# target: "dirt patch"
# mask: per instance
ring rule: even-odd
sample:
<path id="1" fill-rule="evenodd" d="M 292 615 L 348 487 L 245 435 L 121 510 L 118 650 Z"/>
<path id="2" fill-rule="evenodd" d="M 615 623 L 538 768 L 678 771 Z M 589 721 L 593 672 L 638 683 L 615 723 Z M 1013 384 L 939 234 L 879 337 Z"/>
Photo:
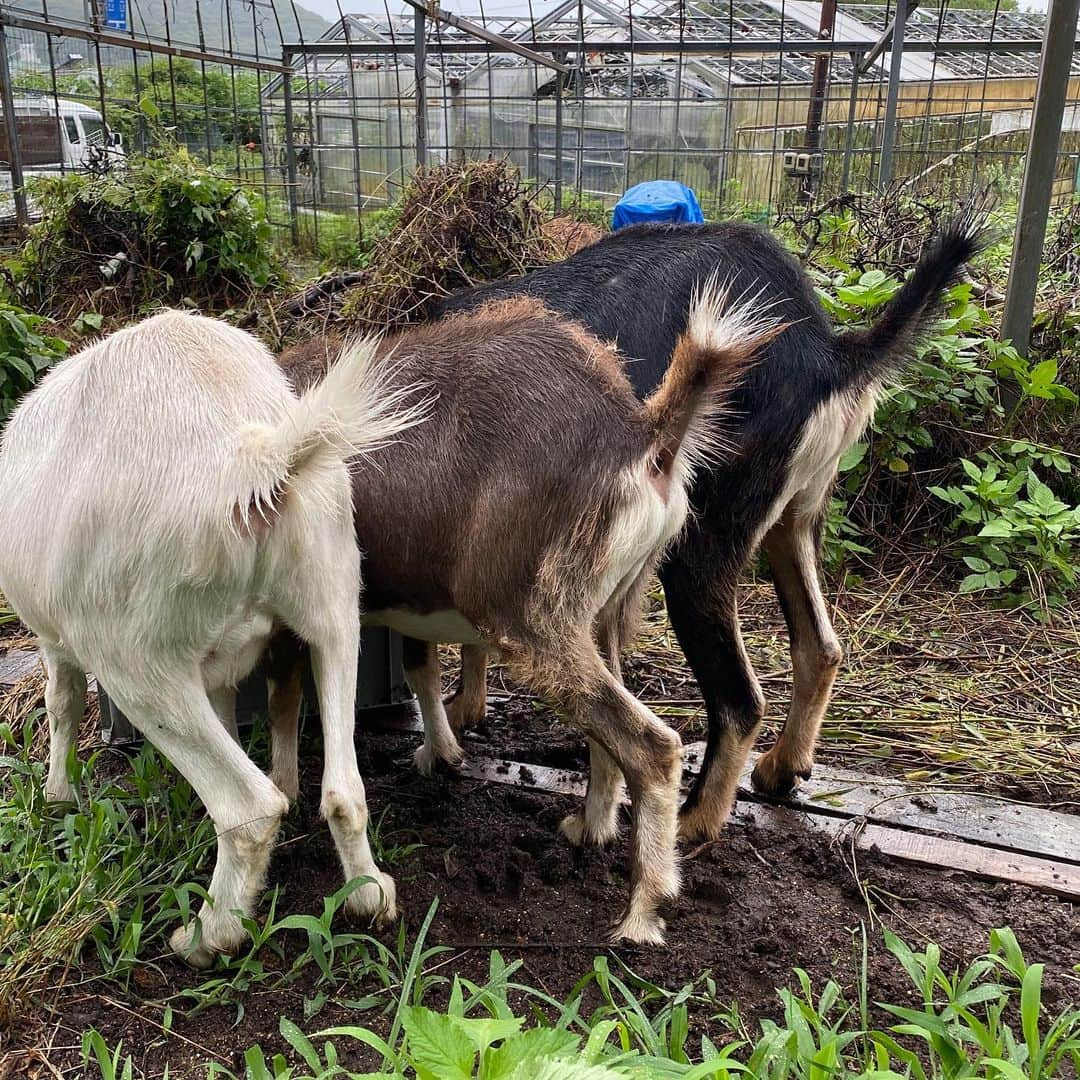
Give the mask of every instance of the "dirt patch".
<path id="1" fill-rule="evenodd" d="M 769 828 L 736 817 L 721 842 L 686 853 L 683 896 L 669 909 L 667 947 L 615 951 L 640 978 L 673 990 L 711 969 L 721 1004 L 735 1001 L 750 1034 L 764 1017 L 781 1015 L 775 987 L 790 984 L 792 966 L 805 968 L 817 989 L 834 977 L 851 997 L 859 965 L 862 925 L 868 926 L 869 1000 L 914 1004 L 910 983 L 882 944 L 882 924 L 914 945 L 928 938 L 941 944 L 947 968 L 985 952 L 991 928 L 1011 925 L 1030 959 L 1047 963 L 1045 1002 L 1054 1011 L 1078 997 L 1069 970 L 1080 961 L 1080 922 L 1075 905 L 1024 888 L 903 864 L 874 851 L 851 853 L 792 814 L 788 830 Z M 910 780 L 950 779 L 968 789 L 1010 792 L 1040 802 L 1075 805 L 1077 788 L 1065 706 L 1076 695 L 1080 639 L 1074 626 L 1042 628 L 939 594 L 911 591 L 878 579 L 838 595 L 834 616 L 848 652 L 818 760 Z M 425 780 L 410 765 L 416 734 L 363 734 L 358 743 L 372 811 L 393 843 L 423 845 L 394 869 L 410 942 L 434 899 L 440 900 L 428 942 L 451 949 L 433 960 L 439 975 L 486 979 L 491 948 L 523 963 L 519 980 L 564 998 L 599 955 L 612 955 L 603 937 L 628 892 L 626 834 L 610 851 L 573 852 L 555 830 L 575 800 L 441 774 Z M 367 982 L 321 986 L 314 966 L 282 988 L 257 987 L 231 1004 L 194 1012 L 188 993 L 204 980 L 164 954 L 139 967 L 126 987 L 103 983 L 90 949 L 36 1012 L 0 1046 L 0 1077 L 6 1050 L 35 1047 L 57 1070 L 79 1068 L 82 1031 L 95 1026 L 112 1047 L 120 1041 L 147 1077 L 201 1078 L 213 1060 L 242 1075 L 246 1047 L 290 1053 L 278 1029 L 283 1014 L 309 1032 L 339 1024 L 361 1024 L 385 1031 L 389 1021 L 376 1009 L 358 1010 L 347 1003 L 381 991 Z M 269 878 L 280 890 L 277 914 L 317 914 L 341 880 L 333 844 L 317 812 L 321 761 L 309 740 L 303 762 L 303 803 L 289 818 Z M 494 671 L 490 679 L 493 703 L 485 728 L 464 738 L 465 750 L 537 766 L 581 770 L 588 764 L 583 740 Z M 629 685 L 690 741 L 705 736 L 701 699 L 658 606 L 654 604 L 639 646 L 624 666 Z M 771 727 L 760 741 L 766 747 L 787 705 L 790 675 L 786 635 L 769 586 L 744 588 L 740 607 L 752 660 L 765 686 Z M 692 1031 L 726 1037 L 718 1005 L 691 1007 Z M 272 970 L 290 964 L 304 942 L 287 936 L 284 958 L 265 949 L 259 959 Z M 360 1070 L 378 1065 L 352 1044 L 338 1040 L 345 1065 Z M 12 1060 L 13 1076 L 32 1075 L 32 1056 Z M 396 931 L 378 935 L 393 950 Z"/>
<path id="2" fill-rule="evenodd" d="M 666 988 L 678 988 L 710 968 L 722 1002 L 734 1001 L 752 1031 L 761 1018 L 780 1014 L 775 987 L 788 984 L 793 965 L 807 969 L 817 989 L 832 977 L 854 995 L 861 924 L 869 926 L 870 1000 L 913 1003 L 911 985 L 881 943 L 880 925 L 887 925 L 913 944 L 929 937 L 941 944 L 948 967 L 985 952 L 990 928 L 1012 925 L 1031 960 L 1047 962 L 1045 1001 L 1054 1009 L 1076 995 L 1067 971 L 1080 960 L 1080 924 L 1074 906 L 1020 887 L 986 883 L 959 874 L 915 869 L 872 852 L 860 853 L 855 867 L 845 846 L 835 846 L 792 814 L 791 829 L 782 832 L 736 818 L 722 841 L 693 850 L 684 861 L 684 893 L 668 910 L 668 944 L 664 949 L 622 948 L 615 951 L 639 977 Z M 423 844 L 394 871 L 409 930 L 414 933 L 433 900 L 440 901 L 428 941 L 452 950 L 437 959 L 440 974 L 485 978 L 491 948 L 524 962 L 520 978 L 562 998 L 608 947 L 603 934 L 626 896 L 628 867 L 625 837 L 608 851 L 574 852 L 556 832 L 558 821 L 574 806 L 574 799 L 467 781 L 447 774 L 423 779 L 408 764 L 415 735 L 366 735 L 361 741 L 362 766 L 373 814 L 386 813 L 380 830 L 396 842 Z M 69 971 L 46 1012 L 20 1034 L 38 1045 L 51 1040 L 50 1062 L 61 1069 L 77 1064 L 81 1031 L 95 1026 L 112 1046 L 121 1039 L 148 1076 L 196 1077 L 212 1059 L 242 1071 L 242 1052 L 257 1042 L 268 1052 L 286 1048 L 278 1028 L 284 1014 L 308 1031 L 342 1023 L 387 1026 L 377 1011 L 354 1012 L 341 1001 L 379 990 L 375 986 L 329 989 L 330 999 L 314 1017 L 304 1017 L 319 992 L 314 968 L 284 989 L 253 992 L 243 1006 L 213 1007 L 194 1016 L 175 1011 L 168 1036 L 160 1030 L 166 1003 L 182 1009 L 181 993 L 201 982 L 173 959 L 140 968 L 128 988 L 94 984 L 95 961 Z M 316 913 L 341 881 L 332 842 L 316 811 L 321 764 L 316 756 L 304 760 L 302 805 L 292 814 L 272 866 L 271 883 L 281 887 L 277 916 L 293 912 Z M 692 1010 L 693 1029 L 722 1037 L 727 1029 L 714 1008 Z M 343 1040 L 338 1045 L 351 1068 L 377 1064 Z M 267 950 L 268 966 L 284 962 Z M 393 948 L 394 932 L 380 935 Z"/>

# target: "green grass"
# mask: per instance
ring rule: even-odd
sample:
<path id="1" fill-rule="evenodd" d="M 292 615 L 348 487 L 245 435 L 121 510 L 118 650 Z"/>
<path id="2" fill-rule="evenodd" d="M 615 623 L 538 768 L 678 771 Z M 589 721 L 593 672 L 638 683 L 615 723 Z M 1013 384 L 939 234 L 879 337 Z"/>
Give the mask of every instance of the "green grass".
<path id="1" fill-rule="evenodd" d="M 522 962 L 507 963 L 493 950 L 484 984 L 454 976 L 447 1004 L 432 1009 L 424 1001 L 446 980 L 422 975 L 432 951 L 424 946 L 434 904 L 419 934 L 397 994 L 389 1029 L 349 1024 L 307 1033 L 283 1015 L 279 1032 L 290 1053 L 251 1046 L 243 1053 L 244 1072 L 208 1064 L 207 1080 L 324 1080 L 388 1075 L 437 1080 L 601 1080 L 618 1077 L 734 1080 L 737 1076 L 771 1080 L 964 1080 L 976 1077 L 1037 1080 L 1077 1075 L 1080 1065 L 1080 1010 L 1070 1005 L 1055 1014 L 1042 1003 L 1042 964 L 1028 964 L 1013 934 L 1004 928 L 990 934 L 990 952 L 962 970 L 943 969 L 937 945 L 918 953 L 886 931 L 886 946 L 913 983 L 915 1005 L 877 1005 L 898 1022 L 872 1027 L 864 948 L 856 1002 L 845 1001 L 838 984 L 830 980 L 816 993 L 806 973 L 796 969 L 792 986 L 778 991 L 781 1019 L 763 1021 L 757 1034 L 741 1031 L 737 1008 L 718 1009 L 717 987 L 708 975 L 673 993 L 638 978 L 626 966 L 615 972 L 601 956 L 564 1003 L 515 978 Z M 134 1059 L 90 1029 L 83 1038 L 83 1062 L 95 1064 L 104 1079 L 137 1076 Z M 690 1015 L 702 1009 L 713 1011 L 713 1020 L 736 1030 L 724 1041 L 690 1037 Z M 342 1064 L 343 1055 L 362 1048 L 377 1071 L 356 1072 Z M 582 1013 L 583 993 L 592 986 L 602 1002 L 589 1016 Z"/>
<path id="2" fill-rule="evenodd" d="M 1055 1011 L 1042 1000 L 1043 965 L 1028 963 L 1009 929 L 991 933 L 988 954 L 963 969 L 945 968 L 937 945 L 918 952 L 886 931 L 886 946 L 913 988 L 902 1004 L 877 1002 L 869 980 L 865 932 L 852 963 L 853 1000 L 846 1000 L 837 980 L 818 987 L 797 968 L 789 985 L 778 989 L 776 1017 L 751 1030 L 709 972 L 675 991 L 646 981 L 620 961 L 600 956 L 562 1001 L 522 977 L 522 964 L 491 951 L 486 979 L 477 983 L 451 971 L 457 958 L 429 939 L 437 900 L 412 939 L 402 925 L 391 942 L 343 928 L 337 915 L 357 880 L 324 899 L 321 912 L 278 915 L 278 892 L 272 889 L 248 925 L 252 941 L 245 952 L 147 1006 L 159 1009 L 164 1032 L 178 1015 L 225 1007 L 239 1024 L 254 996 L 303 986 L 303 1006 L 280 1018 L 279 1040 L 243 1048 L 241 1070 L 212 1060 L 199 1067 L 207 1080 L 315 1080 L 372 1075 L 356 1071 L 356 1060 L 384 1075 L 425 1078 L 601 1080 L 606 1077 L 771 1078 L 778 1080 L 1029 1078 L 1075 1077 L 1080 1069 L 1080 1009 L 1070 1004 Z M 44 804 L 42 768 L 33 754 L 38 713 L 17 730 L 0 729 L 0 998 L 7 1021 L 61 998 L 60 982 L 139 998 L 134 970 L 167 960 L 166 933 L 199 903 L 213 850 L 213 831 L 187 785 L 148 747 L 134 757 L 121 782 L 104 776 L 105 750 L 70 764 L 81 806 L 58 809 Z M 92 1027 L 82 1033 L 83 1076 L 141 1080 L 147 1055 L 143 1048 L 111 1044 Z M 405 865 L 417 847 L 394 836 L 380 819 L 372 829 L 381 860 Z M 329 1002 L 356 1022 L 330 1026 L 319 1017 Z"/>

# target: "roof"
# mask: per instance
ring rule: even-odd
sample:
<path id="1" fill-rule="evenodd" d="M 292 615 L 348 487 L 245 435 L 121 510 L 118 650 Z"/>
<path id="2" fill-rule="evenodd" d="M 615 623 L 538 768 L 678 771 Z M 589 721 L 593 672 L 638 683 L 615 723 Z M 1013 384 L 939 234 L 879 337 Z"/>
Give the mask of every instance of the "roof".
<path id="1" fill-rule="evenodd" d="M 571 54 L 577 40 L 611 41 L 644 40 L 671 43 L 671 54 L 602 53 L 583 64 L 588 96 L 626 98 L 629 85 L 633 97 L 671 97 L 678 78 L 686 95 L 709 98 L 737 85 L 809 84 L 813 78 L 815 54 L 797 52 L 799 41 L 818 40 L 822 4 L 809 0 L 629 0 L 620 4 L 592 0 L 567 0 L 536 18 L 468 16 L 504 38 L 566 43 Z M 905 38 L 908 42 L 1033 40 L 1042 38 L 1046 17 L 1040 13 L 916 9 L 909 15 Z M 905 53 L 900 73 L 903 81 L 1030 77 L 1038 75 L 1038 52 L 981 52 Z M 434 78 L 464 78 L 488 67 L 519 67 L 529 62 L 513 54 L 490 51 L 479 41 L 475 53 L 439 53 L 439 43 L 477 42 L 466 31 L 429 19 L 429 71 Z M 378 17 L 350 13 L 329 29 L 321 40 L 412 42 L 412 16 Z M 853 3 L 837 13 L 834 39 L 874 45 L 890 22 L 894 8 Z M 677 74 L 681 42 L 778 42 L 777 52 L 720 56 L 683 53 L 682 74 Z M 349 70 L 347 58 L 324 55 L 318 65 L 321 92 L 333 97 L 335 73 L 341 81 Z M 849 84 L 853 73 L 850 58 L 833 54 L 830 66 L 830 81 Z M 412 58 L 373 54 L 370 62 L 385 68 L 412 68 Z M 873 82 L 884 77 L 891 58 L 886 51 L 866 74 Z M 1073 73 L 1080 75 L 1080 57 L 1073 58 Z M 319 53 L 317 41 L 309 46 L 308 56 Z"/>

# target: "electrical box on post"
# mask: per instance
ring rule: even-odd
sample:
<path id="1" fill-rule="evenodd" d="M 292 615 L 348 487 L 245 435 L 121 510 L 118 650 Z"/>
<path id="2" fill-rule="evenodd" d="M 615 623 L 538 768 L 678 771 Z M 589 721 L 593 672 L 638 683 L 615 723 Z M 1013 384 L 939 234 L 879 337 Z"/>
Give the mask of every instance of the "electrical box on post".
<path id="1" fill-rule="evenodd" d="M 785 173 L 790 176 L 817 176 L 821 174 L 823 165 L 822 153 L 796 149 L 784 151 L 783 160 L 783 165 Z"/>

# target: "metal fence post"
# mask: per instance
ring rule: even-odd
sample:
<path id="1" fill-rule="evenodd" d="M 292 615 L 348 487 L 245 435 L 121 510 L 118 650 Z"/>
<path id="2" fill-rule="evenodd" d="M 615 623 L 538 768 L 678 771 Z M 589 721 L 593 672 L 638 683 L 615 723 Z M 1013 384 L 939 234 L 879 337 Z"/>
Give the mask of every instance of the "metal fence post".
<path id="1" fill-rule="evenodd" d="M 290 219 L 290 235 L 294 245 L 299 244 L 299 229 L 297 195 L 297 171 L 293 119 L 292 73 L 292 54 L 286 51 L 282 57 L 287 70 L 283 73 L 282 78 L 285 130 L 285 144 L 287 179 L 287 196 Z"/>
<path id="2" fill-rule="evenodd" d="M 4 26 L 0 22 L 0 100 L 4 113 L 4 122 L 10 158 L 9 162 L 17 224 L 20 229 L 25 229 L 29 222 L 28 208 L 24 186 L 24 178 L 10 69 L 8 59 L 8 46 Z"/>
<path id="3" fill-rule="evenodd" d="M 427 110 L 426 77 L 426 13 L 422 8 L 416 7 L 413 12 L 414 26 L 414 69 L 416 116 L 416 168 L 424 168 L 427 163 Z"/>
<path id="4" fill-rule="evenodd" d="M 1050 0 L 1022 187 L 1002 324 L 1002 337 L 1011 340 L 1020 353 L 1028 351 L 1043 246 L 1061 135 L 1064 110 L 1069 86 L 1073 50 L 1080 0 Z"/>
<path id="5" fill-rule="evenodd" d="M 828 52 L 822 52 L 815 57 L 804 142 L 807 152 L 816 153 L 821 149 L 822 118 L 829 88 L 832 54 Z M 835 28 L 836 0 L 822 0 L 818 38 L 833 41 Z M 820 186 L 823 179 L 824 168 L 816 176 L 812 166 L 800 194 L 802 200 L 809 203 L 813 201 L 815 186 Z"/>
<path id="6" fill-rule="evenodd" d="M 905 30 L 908 11 L 908 0 L 897 0 L 897 4 L 891 43 L 889 78 L 887 92 L 878 181 L 880 188 L 888 187 L 893 178 L 893 154 L 896 136 L 897 120 L 897 110 L 901 71 L 903 60 Z"/>
<path id="7" fill-rule="evenodd" d="M 854 131 L 857 109 L 860 68 L 863 61 L 863 53 L 853 51 L 850 55 L 852 64 L 852 74 L 844 149 L 841 191 L 848 194 L 854 141 Z"/>
<path id="8" fill-rule="evenodd" d="M 556 83 L 555 106 L 555 151 L 554 174 L 554 203 L 556 211 L 562 211 L 563 163 L 563 139 L 564 127 L 563 76 L 562 72 L 556 72 L 555 77 Z"/>

